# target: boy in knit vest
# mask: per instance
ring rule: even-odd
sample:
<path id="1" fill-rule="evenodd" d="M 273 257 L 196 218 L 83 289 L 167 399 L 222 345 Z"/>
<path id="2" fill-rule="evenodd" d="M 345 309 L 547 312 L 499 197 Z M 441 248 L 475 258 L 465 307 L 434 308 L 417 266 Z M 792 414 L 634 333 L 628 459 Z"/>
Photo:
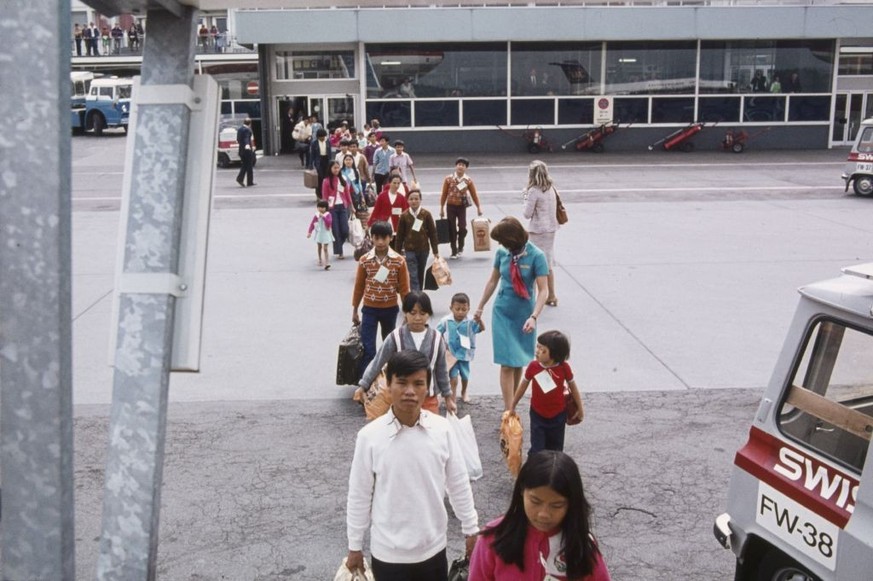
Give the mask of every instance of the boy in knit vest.
<path id="1" fill-rule="evenodd" d="M 392 226 L 387 222 L 376 222 L 371 227 L 370 232 L 374 247 L 359 260 L 352 300 L 353 308 L 352 323 L 361 325 L 360 333 L 363 351 L 360 367 L 361 375 L 376 355 L 376 336 L 377 326 L 381 327 L 381 335 L 383 340 L 394 330 L 399 309 L 398 302 L 398 293 L 401 299 L 408 293 L 410 288 L 409 275 L 405 258 L 389 247 L 393 232 Z M 360 317 L 358 311 L 363 299 L 363 306 Z"/>

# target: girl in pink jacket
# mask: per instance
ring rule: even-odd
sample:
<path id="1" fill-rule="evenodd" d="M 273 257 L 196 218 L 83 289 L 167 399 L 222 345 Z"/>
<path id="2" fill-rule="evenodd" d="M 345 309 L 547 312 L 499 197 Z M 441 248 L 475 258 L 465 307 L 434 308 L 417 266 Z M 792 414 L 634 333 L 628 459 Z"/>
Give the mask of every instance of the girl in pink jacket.
<path id="1" fill-rule="evenodd" d="M 585 498 L 579 470 L 572 458 L 563 452 L 544 450 L 530 456 L 522 467 L 516 480 L 509 508 L 505 515 L 488 525 L 477 542 L 471 558 L 468 581 L 610 581 L 610 577 L 602 556 L 590 531 L 590 506 Z"/>

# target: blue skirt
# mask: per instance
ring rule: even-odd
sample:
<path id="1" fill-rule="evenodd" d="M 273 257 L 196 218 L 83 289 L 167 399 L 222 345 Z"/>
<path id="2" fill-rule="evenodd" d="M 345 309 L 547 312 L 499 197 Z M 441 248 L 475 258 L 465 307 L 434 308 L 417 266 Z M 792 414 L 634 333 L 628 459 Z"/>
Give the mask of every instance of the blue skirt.
<path id="1" fill-rule="evenodd" d="M 501 284 L 494 302 L 492 314 L 492 338 L 494 363 L 499 365 L 518 368 L 523 368 L 533 361 L 537 335 L 536 330 L 526 334 L 522 330 L 525 322 L 533 312 L 535 305 L 535 298 L 526 299 L 519 297 L 511 287 Z"/>

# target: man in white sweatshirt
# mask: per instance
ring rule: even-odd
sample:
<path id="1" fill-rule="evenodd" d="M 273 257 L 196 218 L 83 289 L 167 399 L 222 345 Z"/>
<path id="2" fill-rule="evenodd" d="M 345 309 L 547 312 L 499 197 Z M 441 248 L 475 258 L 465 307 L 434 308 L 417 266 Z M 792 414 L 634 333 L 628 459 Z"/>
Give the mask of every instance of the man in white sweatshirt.
<path id="1" fill-rule="evenodd" d="M 430 380 L 429 359 L 418 350 L 403 350 L 392 356 L 386 366 L 386 377 L 393 400 L 392 407 L 385 415 L 375 419 L 359 431 L 350 473 L 347 512 L 347 531 L 349 547 L 347 566 L 352 571 L 364 568 L 363 547 L 365 533 L 369 527 L 373 574 L 377 581 L 445 581 L 448 570 L 446 551 L 448 517 L 443 500 L 447 493 L 454 512 L 461 521 L 468 556 L 472 552 L 478 533 L 478 517 L 464 460 L 458 443 L 445 418 L 421 409 Z"/>

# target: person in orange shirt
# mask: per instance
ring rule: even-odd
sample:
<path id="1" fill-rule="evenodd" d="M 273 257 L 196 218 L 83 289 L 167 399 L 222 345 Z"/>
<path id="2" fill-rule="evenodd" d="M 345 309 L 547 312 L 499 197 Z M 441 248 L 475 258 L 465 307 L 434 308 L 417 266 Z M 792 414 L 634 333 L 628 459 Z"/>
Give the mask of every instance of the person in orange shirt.
<path id="1" fill-rule="evenodd" d="M 440 201 L 440 218 L 448 216 L 451 253 L 451 259 L 458 259 L 463 252 L 467 228 L 466 207 L 476 204 L 479 217 L 483 213 L 473 180 L 465 173 L 470 163 L 466 158 L 460 157 L 455 162 L 456 171 L 445 178 L 443 183 Z"/>

